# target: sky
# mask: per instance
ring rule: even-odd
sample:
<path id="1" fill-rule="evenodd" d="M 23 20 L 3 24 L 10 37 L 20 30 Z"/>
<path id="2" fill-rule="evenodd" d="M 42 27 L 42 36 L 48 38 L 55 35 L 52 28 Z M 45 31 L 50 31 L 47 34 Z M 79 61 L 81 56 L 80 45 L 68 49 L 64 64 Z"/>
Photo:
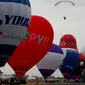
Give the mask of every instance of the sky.
<path id="1" fill-rule="evenodd" d="M 82 47 L 84 47 L 85 46 L 85 42 L 84 37 L 85 39 L 85 32 L 84 34 L 85 28 L 85 0 L 71 0 L 69 1 L 71 1 L 76 5 L 74 6 L 70 3 L 61 3 L 56 6 L 54 6 L 55 4 L 56 3 L 60 1 L 60 0 L 30 0 L 31 3 L 32 15 L 39 15 L 47 19 L 51 24 L 53 28 L 54 32 L 54 38 L 53 43 L 57 44 L 58 46 L 59 42 L 59 41 L 62 35 L 63 36 L 65 34 L 71 34 L 75 37 L 77 41 L 77 45 L 79 52 L 81 51 Z M 32 76 L 33 75 L 42 76 L 38 70 L 36 66 L 33 67 L 33 68 L 29 70 L 26 74 L 28 74 Z M 5 66 L 0 69 L 3 70 L 4 74 L 10 74 L 14 73 L 14 72 L 11 67 L 7 64 Z M 59 69 L 53 74 L 56 78 L 56 76 L 61 77 L 62 77 L 62 75 L 59 70 Z M 66 18 L 66 20 L 63 19 L 64 15 Z M 61 1 L 65 1 L 66 0 L 61 0 Z M 69 0 L 67 0 L 68 2 Z"/>
<path id="2" fill-rule="evenodd" d="M 70 3 L 65 3 L 65 2 L 60 4 L 56 6 L 54 6 L 56 2 L 61 1 L 59 0 L 31 0 L 32 12 L 33 15 L 39 15 L 44 17 L 50 22 L 53 27 L 54 31 L 54 41 L 52 41 L 56 44 L 59 44 L 59 41 L 62 35 L 65 34 L 69 33 L 73 35 L 74 35 L 75 39 L 76 37 L 78 49 L 80 52 L 80 50 L 85 44 L 83 36 L 84 37 L 85 37 L 84 30 L 83 32 L 85 25 L 85 10 L 84 12 L 85 6 L 85 0 L 69 0 L 75 3 L 75 6 L 74 6 Z M 64 20 L 63 17 L 66 16 L 67 18 L 67 20 Z M 66 0 L 61 0 L 64 1 Z M 82 36 L 81 34 L 82 32 Z"/>

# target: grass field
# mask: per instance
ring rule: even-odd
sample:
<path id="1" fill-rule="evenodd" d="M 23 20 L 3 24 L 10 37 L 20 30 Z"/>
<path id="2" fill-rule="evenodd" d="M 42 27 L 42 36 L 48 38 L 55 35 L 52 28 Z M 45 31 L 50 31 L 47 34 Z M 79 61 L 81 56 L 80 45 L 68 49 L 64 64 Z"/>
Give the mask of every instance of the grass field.
<path id="1" fill-rule="evenodd" d="M 38 85 L 58 85 L 56 84 L 60 85 L 58 84 L 62 85 L 66 85 L 70 84 L 72 85 L 75 84 L 73 85 L 79 84 L 77 85 L 82 84 L 84 84 L 85 85 L 85 83 L 45 83 L 47 84 L 38 83 Z M 20 84 L 23 85 L 30 85 L 28 84 Z M 34 84 L 29 84 L 32 85 Z M 35 85 L 37 85 L 36 83 Z"/>
<path id="2" fill-rule="evenodd" d="M 26 83 L 28 84 L 19 84 L 22 85 L 85 85 L 85 83 L 48 83 L 44 84 L 40 83 L 36 84 L 37 83 L 32 84 Z M 8 84 L 11 85 L 19 85 L 17 84 Z M 8 85 L 6 84 L 0 84 L 3 85 Z"/>

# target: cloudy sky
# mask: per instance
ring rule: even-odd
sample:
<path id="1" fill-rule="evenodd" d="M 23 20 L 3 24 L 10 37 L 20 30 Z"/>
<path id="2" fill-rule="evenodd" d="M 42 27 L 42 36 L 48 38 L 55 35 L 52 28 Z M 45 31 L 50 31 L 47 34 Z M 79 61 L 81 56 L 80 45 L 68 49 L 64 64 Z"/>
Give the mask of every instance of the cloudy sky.
<path id="1" fill-rule="evenodd" d="M 54 42 L 55 44 L 59 44 L 60 37 L 64 34 L 69 33 L 73 35 L 75 36 L 73 37 L 75 37 L 77 41 L 77 45 L 79 50 L 80 52 L 80 50 L 85 44 L 84 40 L 85 34 L 84 35 L 85 22 L 84 24 L 85 20 L 85 10 L 84 12 L 85 6 L 85 0 L 71 0 L 69 1 L 71 1 L 76 5 L 74 6 L 70 3 L 64 3 L 66 2 L 61 3 L 56 6 L 54 6 L 55 4 L 56 3 L 60 1 L 60 0 L 31 0 L 32 12 L 33 16 L 34 14 L 39 15 L 40 15 L 44 17 L 52 24 L 54 31 Z M 63 17 L 66 16 L 67 18 L 67 20 L 64 20 Z M 63 1 L 65 1 L 65 0 L 61 0 Z M 68 2 L 69 0 L 67 0 Z"/>
<path id="2" fill-rule="evenodd" d="M 81 48 L 84 46 L 85 46 L 85 33 L 84 35 L 85 27 L 85 0 L 71 0 L 69 1 L 71 1 L 76 5 L 74 6 L 70 3 L 66 2 L 65 4 L 65 2 L 61 3 L 56 6 L 54 6 L 56 3 L 60 1 L 60 0 L 30 0 L 32 9 L 32 15 L 39 15 L 45 17 L 51 24 L 54 30 L 54 41 L 53 41 L 55 44 L 59 44 L 59 41 L 62 35 L 67 34 L 68 34 L 68 33 L 73 35 L 76 38 L 77 42 L 77 46 L 80 53 Z M 41 76 L 41 75 L 35 65 L 34 67 L 27 72 L 27 74 Z M 8 66 L 8 64 L 6 64 L 5 67 L 1 68 L 3 70 L 4 74 L 6 73 L 10 74 L 8 73 L 13 73 L 13 69 L 12 71 L 11 67 Z M 62 75 L 59 71 L 58 69 L 54 74 L 54 75 L 58 76 L 62 76 Z M 67 19 L 65 20 L 63 19 L 64 15 Z M 61 1 L 65 1 L 66 0 L 61 0 Z M 68 2 L 69 0 L 67 0 Z"/>

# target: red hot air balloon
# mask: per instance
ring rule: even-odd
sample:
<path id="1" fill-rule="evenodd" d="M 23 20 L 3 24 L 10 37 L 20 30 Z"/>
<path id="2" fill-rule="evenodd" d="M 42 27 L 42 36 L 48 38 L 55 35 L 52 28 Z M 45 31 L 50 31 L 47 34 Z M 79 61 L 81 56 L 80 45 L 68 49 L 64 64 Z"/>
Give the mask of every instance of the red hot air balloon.
<path id="1" fill-rule="evenodd" d="M 65 34 L 65 35 L 61 37 L 60 42 L 60 46 L 64 52 L 65 51 L 66 51 L 66 55 L 63 61 L 63 62 L 60 67 L 60 71 L 63 73 L 64 77 L 69 79 L 73 77 L 75 74 L 75 70 L 79 64 L 79 53 L 77 49 L 77 44 L 76 40 L 74 36 L 70 34 Z"/>
<path id="2" fill-rule="evenodd" d="M 62 36 L 60 40 L 60 47 L 63 48 L 71 48 L 77 50 L 77 46 L 76 42 L 77 44 L 75 37 L 74 36 L 70 34 L 65 34 L 67 35 Z"/>
<path id="3" fill-rule="evenodd" d="M 78 66 L 75 70 L 75 74 L 76 76 L 80 76 L 82 72 L 85 68 L 85 56 L 81 53 L 79 53 L 79 65 Z"/>
<path id="4" fill-rule="evenodd" d="M 46 54 L 50 48 L 52 44 L 53 40 L 54 34 L 51 24 L 44 18 L 40 16 L 34 15 L 33 15 L 31 19 L 30 25 L 28 29 L 28 33 L 27 31 L 25 38 L 26 40 L 21 42 L 18 46 L 18 47 L 15 52 L 14 52 L 12 56 L 8 61 L 9 64 L 13 69 L 18 77 L 21 78 L 27 71 L 41 60 Z"/>

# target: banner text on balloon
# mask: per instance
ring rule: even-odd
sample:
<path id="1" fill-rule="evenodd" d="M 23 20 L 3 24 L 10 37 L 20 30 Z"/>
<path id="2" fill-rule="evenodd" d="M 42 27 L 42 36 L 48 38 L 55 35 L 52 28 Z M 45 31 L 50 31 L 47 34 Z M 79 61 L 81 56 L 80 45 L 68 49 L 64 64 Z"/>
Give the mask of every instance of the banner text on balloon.
<path id="1" fill-rule="evenodd" d="M 35 33 L 31 33 L 31 34 L 28 32 L 27 31 L 24 37 L 24 41 L 25 40 L 29 37 L 29 42 L 31 42 L 36 39 L 38 39 L 38 44 L 42 44 L 42 46 L 44 46 L 48 43 L 49 39 L 48 37 L 42 36 L 39 34 L 38 35 Z"/>
<path id="2" fill-rule="evenodd" d="M 10 24 L 11 23 L 13 25 L 18 25 L 28 27 L 29 21 L 30 20 L 26 17 L 25 17 L 14 15 L 8 16 L 10 15 L 4 15 L 4 17 L 1 13 L 0 16 L 1 17 L 5 19 L 3 22 L 3 19 L 0 18 L 0 25 L 4 24 L 2 23 L 6 24 Z"/>

